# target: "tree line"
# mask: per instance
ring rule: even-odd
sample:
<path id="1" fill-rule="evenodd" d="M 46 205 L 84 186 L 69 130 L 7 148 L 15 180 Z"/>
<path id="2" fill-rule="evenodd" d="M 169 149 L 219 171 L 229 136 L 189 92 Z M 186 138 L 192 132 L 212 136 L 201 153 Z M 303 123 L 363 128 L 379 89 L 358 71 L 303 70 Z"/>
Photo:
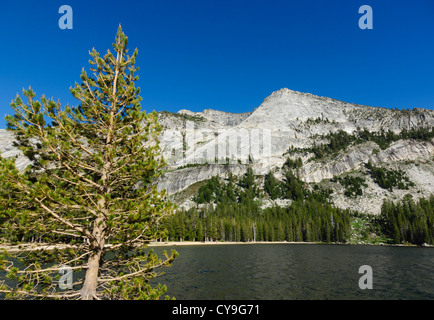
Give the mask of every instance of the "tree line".
<path id="1" fill-rule="evenodd" d="M 428 198 L 422 198 L 418 201 L 414 201 L 411 196 L 407 195 L 403 200 L 395 203 L 388 200 L 384 201 L 381 210 L 379 222 L 383 233 L 390 238 L 392 243 L 397 243 L 397 244 L 405 242 L 416 244 L 424 244 L 422 243 L 434 244 L 434 195 L 432 195 Z"/>
<path id="2" fill-rule="evenodd" d="M 194 199 L 200 207 L 179 211 L 166 222 L 163 227 L 167 228 L 168 241 L 306 241 L 345 242 L 350 233 L 350 212 L 336 208 L 329 202 L 329 196 L 331 191 L 322 189 L 317 186 L 311 188 L 295 176 L 291 169 L 286 172 L 283 181 L 276 179 L 271 171 L 264 178 L 264 186 L 262 191 L 250 167 L 246 174 L 238 178 L 230 174 L 226 181 L 218 176 L 213 177 L 200 187 Z M 261 208 L 259 199 L 267 196 L 272 199 L 288 199 L 293 201 L 288 208 L 276 206 L 264 209 Z"/>
<path id="3" fill-rule="evenodd" d="M 244 242 L 267 241 L 310 242 L 348 242 L 352 234 L 352 224 L 354 217 L 368 217 L 369 230 L 390 244 L 410 243 L 419 245 L 425 243 L 434 245 L 434 195 L 415 201 L 408 195 L 402 200 L 395 203 L 389 200 L 385 200 L 382 206 L 380 216 L 368 216 L 354 211 L 339 209 L 328 203 L 324 203 L 313 198 L 294 201 L 287 207 L 274 206 L 269 208 L 261 209 L 259 202 L 227 203 L 222 202 L 214 206 L 210 205 L 200 208 L 192 208 L 188 210 L 181 210 L 167 220 L 163 227 L 166 231 L 168 241 L 229 241 Z"/>
<path id="4" fill-rule="evenodd" d="M 167 229 L 168 241 L 232 241 L 243 242 L 266 241 L 342 242 L 346 242 L 351 234 L 351 214 L 349 210 L 343 210 L 335 207 L 330 204 L 325 204 L 312 198 L 304 201 L 295 201 L 287 208 L 276 206 L 262 210 L 257 203 L 220 203 L 215 206 L 178 211 L 165 225 Z"/>
<path id="5" fill-rule="evenodd" d="M 339 209 L 332 204 L 329 198 L 330 192 L 315 185 L 311 187 L 296 177 L 291 169 L 287 171 L 282 180 L 276 179 L 271 171 L 264 177 L 255 177 L 250 168 L 246 174 L 238 178 L 230 174 L 227 180 L 218 176 L 211 178 L 203 184 L 195 198 L 197 206 L 188 210 L 180 210 L 166 221 L 162 226 L 169 241 L 228 241 L 245 242 L 264 241 L 347 242 L 351 239 L 353 218 L 366 215 L 353 211 Z M 408 195 L 403 201 L 395 203 L 385 200 L 380 215 L 368 220 L 370 232 L 377 234 L 377 238 L 386 239 L 390 243 L 410 242 L 415 244 L 434 243 L 434 196 L 415 202 Z M 361 187 L 365 185 L 363 179 L 356 177 L 336 178 L 345 188 L 350 198 L 360 195 Z M 265 198 L 274 199 L 289 199 L 292 203 L 286 207 L 274 206 L 263 209 L 260 201 Z M 394 186 L 399 186 L 398 180 L 391 170 L 383 178 Z M 370 171 L 381 172 L 372 165 L 368 165 Z M 392 173 L 393 179 L 388 176 Z"/>

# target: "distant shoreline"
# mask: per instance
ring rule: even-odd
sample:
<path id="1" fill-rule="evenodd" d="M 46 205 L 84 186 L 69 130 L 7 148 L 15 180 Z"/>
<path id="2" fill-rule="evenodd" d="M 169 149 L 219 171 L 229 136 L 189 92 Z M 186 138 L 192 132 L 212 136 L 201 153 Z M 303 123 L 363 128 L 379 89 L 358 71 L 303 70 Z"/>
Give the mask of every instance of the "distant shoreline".
<path id="1" fill-rule="evenodd" d="M 273 241 L 242 242 L 220 241 L 210 242 L 212 241 L 164 241 L 162 242 L 152 242 L 147 245 L 150 247 L 155 247 L 162 246 L 160 247 L 175 246 L 195 246 L 222 245 L 244 245 L 267 244 L 303 244 L 316 245 L 320 244 L 329 245 L 349 245 L 372 246 L 386 246 L 409 247 L 421 247 L 420 245 L 414 244 L 388 244 L 384 243 L 374 244 L 366 243 L 362 244 L 352 243 L 338 243 L 314 242 L 305 242 Z M 422 247 L 434 247 L 434 245 L 425 245 Z"/>
<path id="2" fill-rule="evenodd" d="M 238 245 L 261 244 L 322 244 L 318 242 L 290 242 L 280 241 L 268 242 L 264 241 L 252 242 L 236 242 L 224 241 L 226 242 L 218 241 L 214 242 L 208 241 L 204 242 L 198 241 L 165 241 L 161 242 L 151 242 L 147 244 L 148 247 L 169 246 L 195 246 L 226 245 Z M 45 250 L 63 249 L 72 248 L 76 248 L 75 246 L 64 244 L 53 244 L 21 243 L 23 244 L 16 245 L 0 244 L 0 250 L 4 250 L 8 251 L 12 253 L 28 251 Z M 107 245 L 108 247 L 111 245 Z"/>
<path id="3" fill-rule="evenodd" d="M 236 245 L 240 244 L 244 245 L 265 244 L 323 244 L 318 242 L 297 242 L 275 241 L 266 241 L 248 242 L 244 242 L 222 241 L 214 241 L 216 242 L 208 241 L 167 241 L 163 242 L 152 242 L 147 245 L 150 246 L 182 246 L 213 245 Z"/>
<path id="4" fill-rule="evenodd" d="M 426 245 L 406 244 L 392 244 L 380 243 L 376 244 L 366 243 L 344 243 L 308 242 L 270 241 L 244 242 L 218 241 L 166 241 L 160 242 L 151 242 L 146 245 L 149 247 L 165 247 L 188 246 L 208 246 L 231 245 L 252 245 L 263 244 L 267 245 L 280 244 L 296 245 L 300 244 L 317 245 L 340 245 L 377 246 L 400 247 L 434 247 L 434 245 L 424 244 Z M 17 245 L 11 245 L 0 243 L 0 251 L 5 250 L 12 253 L 41 250 L 51 250 L 58 249 L 60 250 L 70 248 L 74 249 L 76 247 L 72 245 L 62 244 L 38 244 L 24 243 Z"/>

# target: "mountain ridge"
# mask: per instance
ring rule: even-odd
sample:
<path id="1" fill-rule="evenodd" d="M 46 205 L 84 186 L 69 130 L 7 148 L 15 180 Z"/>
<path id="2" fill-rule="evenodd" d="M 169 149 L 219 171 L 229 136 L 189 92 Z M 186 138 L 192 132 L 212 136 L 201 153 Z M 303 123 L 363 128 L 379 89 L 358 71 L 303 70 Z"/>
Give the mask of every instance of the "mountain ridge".
<path id="1" fill-rule="evenodd" d="M 434 154 L 434 140 L 422 141 L 407 139 L 400 139 L 391 143 L 384 151 L 373 141 L 352 146 L 348 149 L 340 151 L 338 155 L 331 157 L 325 162 L 312 160 L 312 153 L 306 151 L 315 144 L 327 143 L 326 135 L 342 131 L 351 134 L 364 129 L 374 132 L 391 131 L 398 134 L 404 130 L 413 130 L 419 128 L 434 127 L 434 111 L 417 107 L 412 110 L 399 110 L 353 104 L 330 98 L 317 96 L 309 93 L 303 93 L 284 88 L 271 93 L 248 117 L 229 129 L 247 132 L 258 129 L 271 131 L 271 156 L 264 158 L 255 158 L 253 163 L 243 165 L 252 167 L 257 175 L 265 175 L 272 170 L 279 177 L 283 177 L 282 168 L 289 155 L 288 150 L 293 147 L 299 151 L 291 155 L 293 159 L 300 157 L 304 164 L 299 170 L 300 178 L 307 183 L 326 183 L 334 177 L 355 172 L 367 176 L 365 165 L 369 161 L 382 166 L 400 168 L 409 174 L 418 186 L 407 192 L 414 193 L 416 198 L 420 195 L 434 193 L 434 169 L 432 161 Z M 212 171 L 206 169 L 211 163 L 215 166 L 225 166 L 222 162 L 216 163 L 213 158 L 207 158 L 206 167 L 204 162 L 196 164 L 197 168 L 182 169 L 186 164 L 170 160 L 174 158 L 166 151 L 166 156 L 172 168 L 169 179 L 162 178 L 160 188 L 166 188 L 174 194 L 188 188 L 189 183 L 185 183 L 186 176 L 190 177 L 195 170 L 200 170 L 202 179 L 191 181 L 191 184 L 213 177 Z M 338 205 L 344 208 L 352 208 L 365 212 L 377 214 L 384 197 L 400 199 L 405 195 L 403 190 L 386 191 L 370 182 L 365 197 L 358 199 L 347 199 L 336 189 L 334 196 Z M 185 144 L 184 159 L 193 166 L 196 160 L 204 156 L 206 150 L 226 146 L 211 136 L 220 129 L 227 129 L 227 127 L 211 127 L 202 122 L 195 123 L 194 130 L 198 133 L 203 133 L 204 139 L 195 145 Z M 251 137 L 240 135 L 239 141 L 252 141 Z M 183 131 L 185 122 L 172 129 Z M 241 159 L 229 159 L 229 164 L 235 164 Z M 232 134 L 228 131 L 227 137 L 222 137 L 229 139 Z"/>
<path id="2" fill-rule="evenodd" d="M 159 179 L 157 185 L 160 190 L 165 189 L 173 196 L 188 189 L 192 185 L 218 175 L 226 177 L 231 173 L 241 176 L 250 166 L 259 177 L 272 172 L 280 179 L 284 178 L 284 167 L 288 160 L 300 159 L 302 164 L 297 170 L 299 178 L 309 185 L 320 185 L 331 186 L 333 190 L 332 198 L 337 206 L 377 214 L 384 198 L 401 199 L 408 192 L 416 198 L 434 193 L 434 139 L 401 137 L 400 133 L 434 127 L 434 110 L 419 108 L 402 110 L 365 106 L 283 88 L 273 92 L 252 112 L 234 113 L 210 109 L 194 112 L 184 109 L 174 113 L 165 111 L 157 113 L 163 130 L 159 138 L 162 154 L 167 161 L 166 173 Z M 375 183 L 366 168 L 368 162 L 388 170 L 402 170 L 415 185 L 408 190 L 384 190 Z M 349 175 L 362 177 L 367 183 L 363 196 L 353 199 L 344 196 L 342 186 L 330 181 L 335 178 Z M 4 158 L 17 157 L 16 165 L 22 171 L 30 162 L 13 145 L 13 133 L 0 129 L 0 152 Z M 353 141 L 343 148 L 318 159 L 315 154 L 315 147 L 330 144 L 334 134 L 337 142 L 350 136 Z M 395 138 L 384 147 L 376 139 L 359 141 L 362 134 L 368 132 L 373 138 L 396 134 Z M 191 204 L 191 200 L 186 199 L 181 205 Z"/>

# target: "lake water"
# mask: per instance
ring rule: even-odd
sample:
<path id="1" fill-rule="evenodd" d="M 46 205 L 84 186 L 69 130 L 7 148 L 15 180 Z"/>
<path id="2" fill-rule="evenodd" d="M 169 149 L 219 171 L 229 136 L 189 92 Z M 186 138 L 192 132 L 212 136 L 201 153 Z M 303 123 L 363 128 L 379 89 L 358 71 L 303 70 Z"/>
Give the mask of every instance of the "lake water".
<path id="1" fill-rule="evenodd" d="M 168 296 L 174 296 L 177 300 L 190 299 L 213 300 L 217 299 L 240 300 L 252 299 L 269 300 L 306 300 L 374 299 L 378 300 L 389 299 L 434 299 L 434 248 L 344 245 L 292 244 L 247 244 L 245 245 L 219 245 L 179 246 L 173 247 L 180 255 L 170 268 L 164 268 L 166 274 L 156 279 L 153 284 L 160 282 L 168 286 Z M 358 273 L 361 265 L 369 265 L 373 272 L 373 289 L 359 289 L 359 279 L 364 275 Z M 171 247 L 154 247 L 157 254 L 165 250 L 170 251 Z"/>

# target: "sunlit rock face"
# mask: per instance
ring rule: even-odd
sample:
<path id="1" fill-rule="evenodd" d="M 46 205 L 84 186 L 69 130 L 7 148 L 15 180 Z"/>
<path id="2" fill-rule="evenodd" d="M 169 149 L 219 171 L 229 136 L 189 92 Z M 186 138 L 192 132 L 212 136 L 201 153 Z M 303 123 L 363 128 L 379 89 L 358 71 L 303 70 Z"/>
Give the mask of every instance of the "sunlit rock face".
<path id="1" fill-rule="evenodd" d="M 279 179 L 283 177 L 282 167 L 288 157 L 303 159 L 303 166 L 297 170 L 299 177 L 307 183 L 322 183 L 334 177 L 352 172 L 366 177 L 368 185 L 362 197 L 350 200 L 346 198 L 337 189 L 332 196 L 337 206 L 378 214 L 383 198 L 399 199 L 407 193 L 413 194 L 416 198 L 434 193 L 434 141 L 401 140 L 394 142 L 385 150 L 381 150 L 375 142 L 366 142 L 351 147 L 326 161 L 315 161 L 309 152 L 294 152 L 289 155 L 288 150 L 293 147 L 298 150 L 307 149 L 313 145 L 329 142 L 323 137 L 328 133 L 342 130 L 350 134 L 357 130 L 365 128 L 371 132 L 386 131 L 391 130 L 396 133 L 414 128 L 434 126 L 434 111 L 425 109 L 416 108 L 410 111 L 403 111 L 357 105 L 325 97 L 321 97 L 284 88 L 272 93 L 256 109 L 246 113 L 232 113 L 208 109 L 201 112 L 194 112 L 184 109 L 177 113 L 159 112 L 159 121 L 163 129 L 159 137 L 162 154 L 167 162 L 166 172 L 158 181 L 158 188 L 167 190 L 170 195 L 184 190 L 196 183 L 217 175 L 225 177 L 230 172 L 236 175 L 242 175 L 250 166 L 256 175 L 264 175 L 272 170 Z M 378 165 L 403 170 L 416 185 L 410 190 L 398 190 L 391 193 L 379 187 L 371 181 L 364 166 L 368 161 Z M 16 165 L 21 171 L 30 163 L 13 145 L 13 134 L 4 130 L 0 130 L 0 151 L 3 158 L 17 157 Z"/>

